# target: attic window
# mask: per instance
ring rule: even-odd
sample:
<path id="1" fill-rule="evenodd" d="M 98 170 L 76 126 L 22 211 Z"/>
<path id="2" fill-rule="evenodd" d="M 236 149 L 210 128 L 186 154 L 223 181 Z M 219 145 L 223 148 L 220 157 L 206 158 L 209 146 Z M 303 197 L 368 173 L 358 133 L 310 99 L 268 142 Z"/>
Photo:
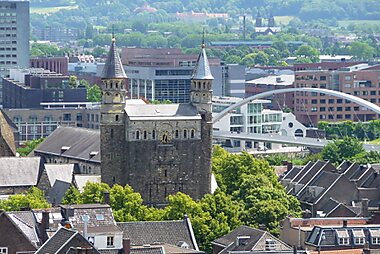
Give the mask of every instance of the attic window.
<path id="1" fill-rule="evenodd" d="M 355 245 L 364 245 L 365 241 L 365 235 L 362 229 L 353 229 L 352 232 L 354 237 Z"/>
<path id="2" fill-rule="evenodd" d="M 265 250 L 269 251 L 277 249 L 275 248 L 276 242 L 272 239 L 266 239 L 265 242 Z"/>
<path id="3" fill-rule="evenodd" d="M 349 243 L 349 235 L 347 230 L 345 229 L 339 229 L 341 230 L 336 230 L 338 240 L 338 244 L 341 245 L 348 245 Z"/>
<path id="4" fill-rule="evenodd" d="M 100 221 L 104 220 L 104 215 L 102 214 L 96 214 L 96 218 L 99 222 Z"/>
<path id="5" fill-rule="evenodd" d="M 370 231 L 371 240 L 372 244 L 380 244 L 380 229 L 372 229 L 368 230 Z"/>

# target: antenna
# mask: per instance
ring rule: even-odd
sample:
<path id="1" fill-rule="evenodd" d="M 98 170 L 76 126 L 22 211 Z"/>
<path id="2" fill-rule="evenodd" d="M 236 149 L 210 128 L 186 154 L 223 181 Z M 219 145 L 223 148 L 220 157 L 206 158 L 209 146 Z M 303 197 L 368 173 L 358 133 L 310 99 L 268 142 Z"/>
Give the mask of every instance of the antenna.
<path id="1" fill-rule="evenodd" d="M 112 24 L 112 41 L 115 41 L 115 31 L 114 33 L 115 27 L 114 29 L 114 24 Z"/>
<path id="2" fill-rule="evenodd" d="M 203 27 L 202 42 L 201 47 L 204 48 L 205 48 L 205 28 Z"/>

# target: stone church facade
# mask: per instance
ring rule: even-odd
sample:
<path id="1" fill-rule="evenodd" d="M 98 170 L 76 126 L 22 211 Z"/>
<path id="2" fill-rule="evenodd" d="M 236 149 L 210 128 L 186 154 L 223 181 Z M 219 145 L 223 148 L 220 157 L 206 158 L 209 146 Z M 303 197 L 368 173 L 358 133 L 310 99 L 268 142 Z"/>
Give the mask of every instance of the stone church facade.
<path id="1" fill-rule="evenodd" d="M 212 122 L 211 103 L 212 93 L 211 86 L 213 78 L 211 74 L 205 49 L 203 44 L 192 78 L 190 103 L 178 104 L 148 104 L 141 100 L 125 100 L 127 78 L 124 71 L 113 39 L 102 77 L 101 139 L 101 169 L 102 181 L 108 184 L 130 184 L 136 192 L 141 193 L 145 203 L 158 206 L 167 203 L 167 196 L 178 192 L 182 192 L 189 195 L 194 199 L 199 199 L 211 191 Z"/>

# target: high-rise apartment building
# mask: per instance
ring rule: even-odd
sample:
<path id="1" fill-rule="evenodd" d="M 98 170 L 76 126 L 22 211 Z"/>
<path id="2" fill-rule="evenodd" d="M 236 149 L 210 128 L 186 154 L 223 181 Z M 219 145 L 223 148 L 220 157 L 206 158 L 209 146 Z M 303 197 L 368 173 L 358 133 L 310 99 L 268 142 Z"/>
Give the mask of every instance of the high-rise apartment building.
<path id="1" fill-rule="evenodd" d="M 29 67 L 29 1 L 15 0 L 10 0 L 4 1 L 0 0 L 0 77 L 8 75 L 8 69 L 17 67 L 20 68 L 25 68 Z M 2 82 L 0 78 L 0 105 L 2 105 Z"/>
<path id="2" fill-rule="evenodd" d="M 359 97 L 375 104 L 380 105 L 380 65 L 371 66 L 364 63 L 350 63 L 350 65 L 343 66 L 339 68 L 325 68 L 322 66 L 315 66 L 316 68 L 308 68 L 295 71 L 295 87 L 305 87 L 320 88 L 338 91 Z M 331 96 L 325 94 L 304 92 L 299 91 L 294 93 L 294 112 L 299 121 L 307 125 L 315 125 L 320 121 L 328 121 L 333 122 L 346 120 L 359 121 L 366 121 L 379 118 L 379 115 L 372 111 L 348 100 Z"/>

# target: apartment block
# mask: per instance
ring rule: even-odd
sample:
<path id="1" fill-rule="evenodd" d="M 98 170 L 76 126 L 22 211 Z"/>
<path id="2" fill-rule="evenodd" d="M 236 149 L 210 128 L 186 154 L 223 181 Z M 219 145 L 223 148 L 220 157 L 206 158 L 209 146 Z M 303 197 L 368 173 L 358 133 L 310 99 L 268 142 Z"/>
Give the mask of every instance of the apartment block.
<path id="1" fill-rule="evenodd" d="M 307 87 L 328 89 L 342 92 L 356 96 L 376 104 L 380 106 L 380 65 L 376 65 L 372 66 L 365 63 L 355 63 L 347 64 L 346 62 L 346 66 L 332 69 L 322 68 L 299 70 L 295 72 L 295 87 Z M 303 92 L 299 91 L 294 93 L 294 112 L 299 121 L 307 125 L 317 125 L 318 121 L 329 121 L 333 122 L 346 120 L 359 121 L 366 121 L 380 118 L 377 114 L 348 100 L 331 96 L 322 93 L 317 93 Z"/>

